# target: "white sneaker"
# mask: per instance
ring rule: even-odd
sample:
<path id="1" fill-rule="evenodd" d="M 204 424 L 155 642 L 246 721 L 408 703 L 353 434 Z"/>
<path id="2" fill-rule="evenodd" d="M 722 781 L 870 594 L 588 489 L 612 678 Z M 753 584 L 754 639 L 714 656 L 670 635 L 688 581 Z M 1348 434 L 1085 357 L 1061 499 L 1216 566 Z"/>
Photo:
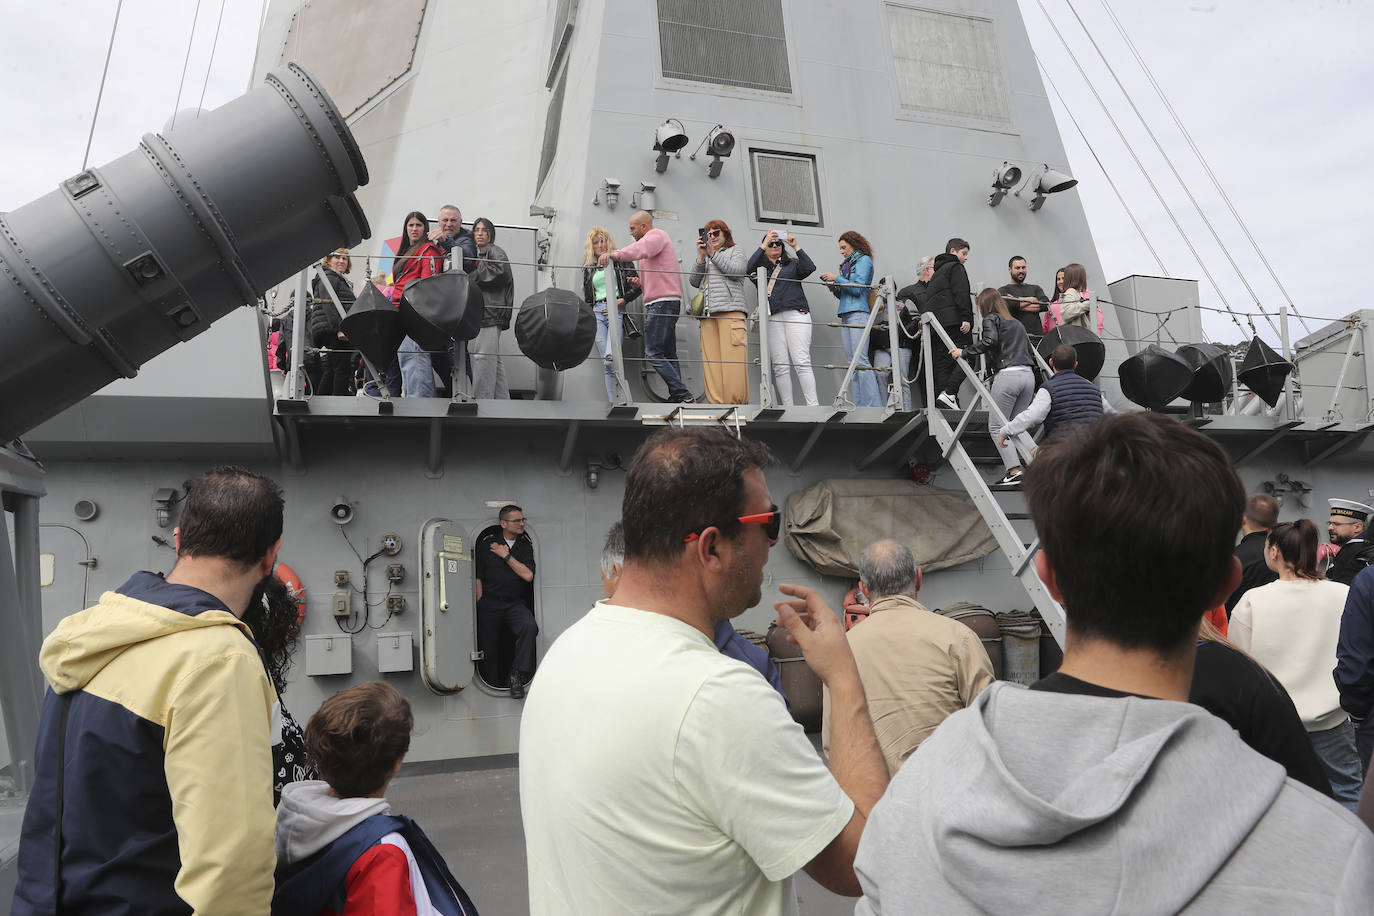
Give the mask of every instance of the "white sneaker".
<path id="1" fill-rule="evenodd" d="M 942 392 L 936 398 L 937 404 L 947 409 L 954 410 L 958 410 L 959 406 L 956 399 L 947 392 Z"/>

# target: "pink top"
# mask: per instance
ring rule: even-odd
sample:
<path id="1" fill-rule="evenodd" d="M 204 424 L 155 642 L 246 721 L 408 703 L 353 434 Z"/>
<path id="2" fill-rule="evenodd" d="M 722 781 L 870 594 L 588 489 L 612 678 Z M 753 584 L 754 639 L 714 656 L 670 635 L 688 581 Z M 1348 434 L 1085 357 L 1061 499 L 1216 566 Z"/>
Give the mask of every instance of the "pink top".
<path id="1" fill-rule="evenodd" d="M 650 228 L 642 238 L 630 245 L 610 253 L 611 258 L 618 261 L 638 261 L 644 302 L 648 303 L 658 299 L 681 299 L 682 291 L 678 260 L 672 241 L 666 232 L 657 228 Z"/>

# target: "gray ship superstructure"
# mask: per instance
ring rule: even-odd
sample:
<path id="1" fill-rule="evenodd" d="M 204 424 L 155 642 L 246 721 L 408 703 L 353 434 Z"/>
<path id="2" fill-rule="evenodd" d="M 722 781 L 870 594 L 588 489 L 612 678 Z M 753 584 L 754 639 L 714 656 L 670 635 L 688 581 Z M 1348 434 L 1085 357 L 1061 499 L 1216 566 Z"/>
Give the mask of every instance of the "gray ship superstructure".
<path id="1" fill-rule="evenodd" d="M 517 0 L 504 4 L 315 1 L 270 4 L 259 43 L 255 82 L 286 60 L 300 61 L 331 95 L 366 161 L 371 180 L 355 193 L 372 235 L 353 247 L 355 287 L 380 266 L 406 212 L 459 204 L 466 220 L 491 217 L 515 268 L 516 302 L 551 285 L 580 294 L 584 236 L 591 226 L 605 225 L 624 246 L 630 213 L 650 209 L 690 269 L 698 226 L 722 218 L 748 252 L 770 228 L 791 231 L 824 272 L 836 269 L 838 234 L 857 229 L 873 243 L 877 275 L 900 287 L 954 235 L 973 243 L 967 270 L 974 289 L 1005 284 L 1007 258 L 1019 253 L 1033 265 L 1030 280 L 1051 288 L 1054 266 L 1075 261 L 1104 276 L 1076 191 L 1036 195 L 1037 175 L 1071 172 L 1015 1 L 832 4 L 747 0 L 727 4 L 626 0 Z M 307 596 L 302 639 L 284 702 L 303 721 L 328 694 L 379 677 L 405 692 L 417 716 L 412 763 L 515 753 L 521 703 L 478 675 L 470 548 L 504 503 L 523 506 L 538 559 L 534 594 L 540 653 L 602 594 L 597 572 L 603 535 L 619 515 L 625 464 L 642 439 L 663 423 L 721 423 L 767 442 L 781 460 L 766 476 L 777 501 L 828 478 L 919 479 L 968 494 L 1001 550 L 928 576 L 921 600 L 933 608 L 967 598 L 997 611 L 1038 606 L 1054 633 L 1062 630 L 1028 563 L 1034 535 L 1018 497 L 991 494 L 984 414 L 852 406 L 831 293 L 809 284 L 819 407 L 780 407 L 767 395 L 757 332 L 750 337 L 750 405 L 683 408 L 666 403 L 636 341 L 623 348 L 628 403 L 608 405 L 598 355 L 561 374 L 534 368 L 509 332 L 501 336 L 512 400 L 308 398 L 297 379 L 267 370 L 265 315 L 246 307 L 22 435 L 42 469 L 7 451 L 16 475 L 46 490 L 36 551 L 17 544 L 15 562 L 41 558 L 41 633 L 138 569 L 167 570 L 183 483 L 213 464 L 237 462 L 279 478 L 288 496 L 283 560 L 299 575 Z M 1283 516 L 1323 517 L 1326 498 L 1369 494 L 1372 359 L 1364 338 L 1372 313 L 1362 311 L 1290 345 L 1300 378 L 1272 408 L 1244 391 L 1182 417 L 1224 442 L 1250 488 L 1284 495 Z M 1198 299 L 1188 282 L 1133 276 L 1110 290 L 1131 312 L 1104 305 L 1105 391 L 1124 410 L 1116 367 L 1160 335 L 1154 316 Z M 851 580 L 820 574 L 779 543 L 766 568 L 765 595 L 783 581 L 817 585 L 836 608 Z M 264 302 L 270 312 L 304 300 L 306 277 L 278 275 Z M 677 332 L 687 382 L 701 390 L 695 324 L 684 317 Z M 10 684 L 4 708 L 11 740 L 31 733 L 32 713 L 12 721 L 25 696 Z M 993 207 L 988 192 L 1011 166 L 1024 178 Z M 764 632 L 772 615 L 768 599 L 736 622 Z M 654 149 L 665 123 L 688 139 L 678 151 Z M 23 768 L 28 748 L 10 748 L 10 769 Z M 872 538 L 887 534 L 892 518 L 872 519 Z M 923 511 L 915 503 L 892 505 L 893 518 Z"/>

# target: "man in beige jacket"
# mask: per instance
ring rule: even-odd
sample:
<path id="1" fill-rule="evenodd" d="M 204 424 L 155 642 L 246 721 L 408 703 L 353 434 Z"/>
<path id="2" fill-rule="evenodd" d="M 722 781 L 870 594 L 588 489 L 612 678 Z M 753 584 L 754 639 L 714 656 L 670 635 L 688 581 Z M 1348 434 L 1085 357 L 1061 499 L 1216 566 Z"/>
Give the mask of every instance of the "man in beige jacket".
<path id="1" fill-rule="evenodd" d="M 990 660 L 977 635 L 963 623 L 931 612 L 916 600 L 922 577 L 909 548 L 893 540 L 879 540 L 865 549 L 860 561 L 860 587 L 871 603 L 871 614 L 849 632 L 848 639 L 863 685 L 880 746 L 891 776 L 947 716 L 970 705 L 980 692 L 994 680 Z M 830 713 L 828 692 L 825 697 L 822 732 L 826 753 L 830 750 Z"/>

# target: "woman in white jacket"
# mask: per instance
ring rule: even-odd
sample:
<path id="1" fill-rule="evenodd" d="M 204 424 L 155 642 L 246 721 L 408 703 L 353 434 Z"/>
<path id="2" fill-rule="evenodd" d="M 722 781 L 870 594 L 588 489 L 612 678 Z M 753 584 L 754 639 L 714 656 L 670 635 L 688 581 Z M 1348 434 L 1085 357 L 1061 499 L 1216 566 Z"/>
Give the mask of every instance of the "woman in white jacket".
<path id="1" fill-rule="evenodd" d="M 1335 799 L 1353 811 L 1359 799 L 1363 779 L 1351 724 L 1342 707 L 1333 677 L 1341 619 L 1348 590 L 1346 585 L 1324 579 L 1317 572 L 1318 531 L 1310 519 L 1276 525 L 1266 538 L 1265 563 L 1279 575 L 1279 580 L 1246 592 L 1233 610 L 1227 638 L 1266 667 L 1290 694 L 1332 786 Z"/>
<path id="2" fill-rule="evenodd" d="M 704 288 L 705 302 L 700 332 L 700 341 L 707 402 L 720 404 L 749 404 L 748 377 L 748 337 L 747 322 L 748 306 L 744 291 L 747 257 L 735 243 L 728 225 L 718 219 L 705 223 L 706 239 L 697 238 L 697 258 L 688 281 L 695 288 Z"/>

